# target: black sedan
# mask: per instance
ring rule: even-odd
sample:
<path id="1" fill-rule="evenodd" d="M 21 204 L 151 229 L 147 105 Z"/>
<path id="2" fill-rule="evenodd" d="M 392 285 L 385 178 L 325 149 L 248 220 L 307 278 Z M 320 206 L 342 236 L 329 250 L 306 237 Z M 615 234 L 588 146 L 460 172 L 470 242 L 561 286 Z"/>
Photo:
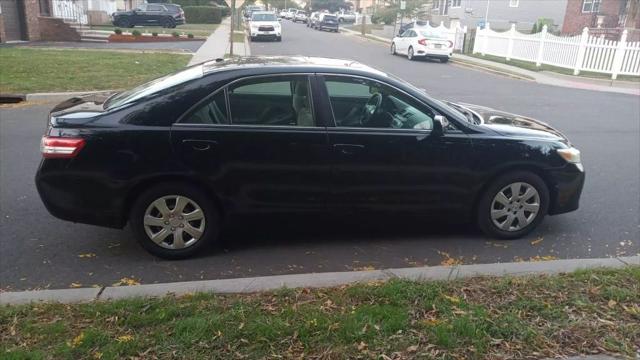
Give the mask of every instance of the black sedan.
<path id="1" fill-rule="evenodd" d="M 182 258 L 195 254 L 205 245 L 217 243 L 220 228 L 230 219 L 251 214 L 372 214 L 436 216 L 475 221 L 484 232 L 494 238 L 515 239 L 532 231 L 547 216 L 577 210 L 585 176 L 578 151 L 562 134 L 543 122 L 478 106 L 438 101 L 405 81 L 355 62 L 346 60 L 300 57 L 269 57 L 209 61 L 115 95 L 77 97 L 59 104 L 51 112 L 41 147 L 43 159 L 36 175 L 37 189 L 50 213 L 64 220 L 120 228 L 129 223 L 142 245 L 153 254 L 168 258 Z"/>

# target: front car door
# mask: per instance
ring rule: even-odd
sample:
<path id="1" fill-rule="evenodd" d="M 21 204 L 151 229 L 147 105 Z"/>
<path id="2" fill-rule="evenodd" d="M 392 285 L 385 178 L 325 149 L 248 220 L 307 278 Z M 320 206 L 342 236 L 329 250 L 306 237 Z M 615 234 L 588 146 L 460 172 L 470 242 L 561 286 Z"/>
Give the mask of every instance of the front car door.
<path id="1" fill-rule="evenodd" d="M 331 209 L 360 210 L 404 211 L 442 214 L 466 212 L 472 199 L 473 190 L 470 185 L 472 180 L 469 161 L 470 141 L 468 135 L 451 125 L 441 137 L 432 133 L 434 116 L 441 114 L 428 104 L 389 84 L 365 77 L 327 74 L 320 77 L 326 91 L 323 98 L 332 110 L 331 126 L 327 128 L 329 143 L 332 148 L 332 186 L 328 204 Z"/>
<path id="2" fill-rule="evenodd" d="M 164 14 L 167 12 L 164 6 L 155 4 L 148 4 L 146 8 L 145 17 L 145 23 L 149 25 L 156 25 L 160 23 Z"/>
<path id="3" fill-rule="evenodd" d="M 226 210 L 232 213 L 271 212 L 302 212 L 325 211 L 330 174 L 329 151 L 325 126 L 316 120 L 317 116 L 313 110 L 314 78 L 305 74 L 248 77 L 238 80 L 219 90 L 198 104 L 176 124 L 172 128 L 172 141 L 182 160 L 188 168 L 214 188 Z"/>

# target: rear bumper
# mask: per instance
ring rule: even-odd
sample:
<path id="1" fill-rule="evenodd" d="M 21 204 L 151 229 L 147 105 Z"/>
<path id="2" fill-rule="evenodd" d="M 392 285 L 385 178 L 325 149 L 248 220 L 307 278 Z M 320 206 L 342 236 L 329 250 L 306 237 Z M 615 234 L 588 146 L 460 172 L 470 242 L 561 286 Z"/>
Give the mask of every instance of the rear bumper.
<path id="1" fill-rule="evenodd" d="M 548 172 L 550 182 L 554 184 L 551 190 L 551 202 L 548 210 L 549 215 L 553 215 L 565 213 L 579 209 L 579 202 L 585 180 L 585 173 L 582 164 L 569 164 L 561 169 L 555 169 Z"/>
<path id="2" fill-rule="evenodd" d="M 415 56 L 422 56 L 432 58 L 449 58 L 452 56 L 453 48 L 442 49 L 438 49 L 430 48 L 426 46 L 417 46 L 414 52 Z"/>
<path id="3" fill-rule="evenodd" d="M 337 30 L 339 27 L 339 25 L 335 24 L 316 24 L 316 28 L 317 27 L 320 29 L 328 29 Z"/>

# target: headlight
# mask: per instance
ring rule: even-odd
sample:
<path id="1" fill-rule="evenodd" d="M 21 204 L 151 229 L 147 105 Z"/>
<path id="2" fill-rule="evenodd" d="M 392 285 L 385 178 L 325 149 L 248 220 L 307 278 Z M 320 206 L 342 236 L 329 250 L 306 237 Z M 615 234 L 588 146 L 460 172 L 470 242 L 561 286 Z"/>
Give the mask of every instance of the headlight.
<path id="1" fill-rule="evenodd" d="M 580 163 L 581 161 L 581 154 L 579 150 L 575 148 L 571 148 L 561 149 L 557 149 L 558 154 L 569 163 Z"/>

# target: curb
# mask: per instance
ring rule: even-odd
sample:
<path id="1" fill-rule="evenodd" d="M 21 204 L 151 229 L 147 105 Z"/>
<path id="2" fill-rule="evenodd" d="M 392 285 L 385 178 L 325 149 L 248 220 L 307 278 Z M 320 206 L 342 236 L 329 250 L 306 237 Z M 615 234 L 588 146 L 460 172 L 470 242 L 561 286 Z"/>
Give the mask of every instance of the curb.
<path id="1" fill-rule="evenodd" d="M 70 303 L 122 299 L 136 297 L 158 297 L 170 294 L 181 295 L 197 292 L 230 293 L 251 293 L 286 288 L 309 287 L 330 287 L 363 282 L 403 279 L 417 281 L 440 281 L 482 276 L 519 276 L 537 274 L 555 274 L 571 272 L 581 269 L 602 268 L 620 268 L 631 265 L 640 267 L 640 255 L 631 257 L 557 260 L 538 262 L 525 262 L 405 268 L 365 271 L 298 274 L 215 280 L 194 281 L 115 287 L 25 291 L 0 293 L 0 305 L 13 305 L 44 301 L 49 302 Z"/>
<path id="2" fill-rule="evenodd" d="M 522 80 L 537 82 L 535 78 L 525 75 L 515 73 L 506 71 L 488 66 L 481 65 L 463 60 L 462 60 L 454 55 L 451 59 L 451 61 L 459 66 L 462 66 L 467 68 L 474 69 L 498 75 L 506 76 L 512 78 Z"/>

